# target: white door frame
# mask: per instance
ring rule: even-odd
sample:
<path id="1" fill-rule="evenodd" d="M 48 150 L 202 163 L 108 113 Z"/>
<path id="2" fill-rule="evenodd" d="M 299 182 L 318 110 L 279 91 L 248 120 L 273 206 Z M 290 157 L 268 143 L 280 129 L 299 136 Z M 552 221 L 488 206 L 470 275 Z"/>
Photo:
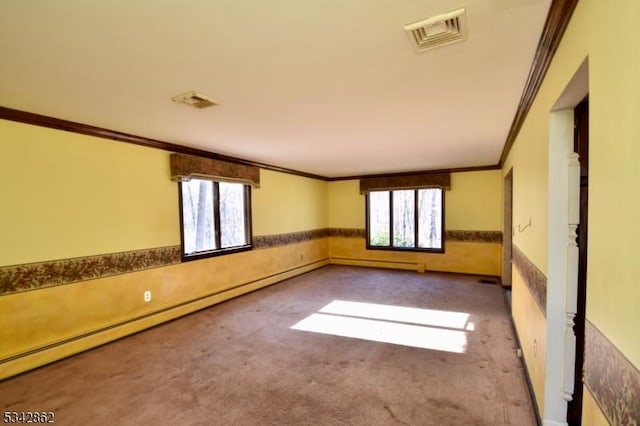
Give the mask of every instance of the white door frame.
<path id="1" fill-rule="evenodd" d="M 576 243 L 580 206 L 580 165 L 578 156 L 574 151 L 574 107 L 588 94 L 588 62 L 586 58 L 556 103 L 549 116 L 548 167 L 548 199 L 547 304 L 546 308 L 547 316 L 546 368 L 543 425 L 548 426 L 566 426 L 567 402 L 571 400 L 574 392 L 575 364 L 575 337 L 573 328 L 577 305 L 578 271 L 578 247 Z"/>

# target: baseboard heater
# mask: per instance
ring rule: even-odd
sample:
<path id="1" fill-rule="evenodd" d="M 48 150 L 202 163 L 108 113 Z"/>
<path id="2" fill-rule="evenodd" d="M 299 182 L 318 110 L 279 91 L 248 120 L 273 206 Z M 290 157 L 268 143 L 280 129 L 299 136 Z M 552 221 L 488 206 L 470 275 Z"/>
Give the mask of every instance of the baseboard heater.
<path id="1" fill-rule="evenodd" d="M 382 265 L 382 267 L 394 269 L 413 270 L 420 272 L 424 272 L 425 268 L 424 264 L 413 262 L 404 261 L 384 260 L 352 258 L 341 257 L 331 257 L 331 264 L 357 266 L 378 266 Z"/>
<path id="2" fill-rule="evenodd" d="M 7 378 L 93 348 L 105 344 L 197 311 L 248 293 L 329 264 L 329 258 L 324 258 L 276 273 L 214 292 L 200 297 L 98 329 L 62 340 L 2 359 L 0 363 L 0 380 Z"/>

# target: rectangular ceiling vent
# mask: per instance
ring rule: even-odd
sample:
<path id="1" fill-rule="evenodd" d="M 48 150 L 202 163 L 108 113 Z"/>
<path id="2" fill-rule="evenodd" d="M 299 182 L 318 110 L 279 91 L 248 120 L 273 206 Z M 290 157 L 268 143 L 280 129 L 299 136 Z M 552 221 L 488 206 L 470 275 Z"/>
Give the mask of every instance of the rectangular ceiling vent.
<path id="1" fill-rule="evenodd" d="M 407 25 L 404 28 L 408 33 L 412 41 L 417 52 L 420 52 L 464 40 L 467 34 L 465 26 L 465 7 L 457 10 L 439 15 L 417 22 Z"/>
<path id="2" fill-rule="evenodd" d="M 214 100 L 207 96 L 193 91 L 185 93 L 172 98 L 173 101 L 187 104 L 193 106 L 197 108 L 204 108 L 216 105 L 218 104 Z"/>

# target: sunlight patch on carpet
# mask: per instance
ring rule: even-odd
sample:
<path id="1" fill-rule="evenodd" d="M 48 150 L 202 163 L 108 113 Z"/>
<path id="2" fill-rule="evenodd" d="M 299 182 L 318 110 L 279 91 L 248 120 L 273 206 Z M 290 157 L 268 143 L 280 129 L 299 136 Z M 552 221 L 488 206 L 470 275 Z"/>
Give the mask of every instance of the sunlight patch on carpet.
<path id="1" fill-rule="evenodd" d="M 334 300 L 318 311 L 324 313 L 342 315 L 407 323 L 440 327 L 445 328 L 465 329 L 469 319 L 468 313 L 417 308 L 398 306 L 338 300 Z"/>
<path id="2" fill-rule="evenodd" d="M 313 314 L 293 325 L 291 329 L 332 335 L 433 350 L 461 353 L 465 353 L 467 345 L 467 330 L 473 330 L 473 323 L 469 322 L 469 313 L 434 310 L 397 306 L 335 300 Z"/>

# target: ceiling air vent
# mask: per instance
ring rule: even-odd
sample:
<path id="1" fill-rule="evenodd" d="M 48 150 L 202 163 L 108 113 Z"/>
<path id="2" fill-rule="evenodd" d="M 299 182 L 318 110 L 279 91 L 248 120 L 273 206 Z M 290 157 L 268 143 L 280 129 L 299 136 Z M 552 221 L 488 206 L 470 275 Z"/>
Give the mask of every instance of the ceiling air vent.
<path id="1" fill-rule="evenodd" d="M 193 106 L 197 108 L 204 108 L 216 105 L 218 104 L 214 100 L 207 96 L 193 91 L 185 93 L 172 98 L 173 101 L 187 104 Z"/>
<path id="2" fill-rule="evenodd" d="M 457 10 L 439 15 L 417 22 L 407 25 L 404 28 L 408 33 L 414 45 L 416 51 L 420 52 L 466 39 L 466 30 L 464 27 L 465 7 Z"/>

